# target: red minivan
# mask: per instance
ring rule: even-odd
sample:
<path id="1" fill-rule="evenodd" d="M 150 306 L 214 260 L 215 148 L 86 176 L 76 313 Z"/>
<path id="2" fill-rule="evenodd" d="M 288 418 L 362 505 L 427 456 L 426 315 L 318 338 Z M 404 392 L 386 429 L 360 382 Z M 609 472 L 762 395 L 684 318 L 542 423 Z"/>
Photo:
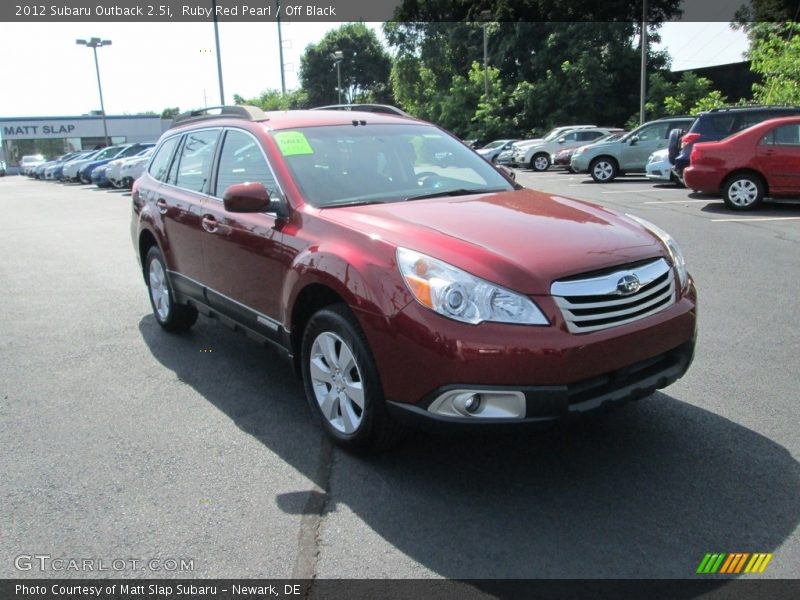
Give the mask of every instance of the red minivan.
<path id="1" fill-rule="evenodd" d="M 684 170 L 685 184 L 692 190 L 721 196 L 728 207 L 735 210 L 750 210 L 759 206 L 765 197 L 800 197 L 800 116 L 771 119 L 760 123 L 718 142 L 699 143 L 694 146 L 690 158 L 690 166 Z"/>
<path id="2" fill-rule="evenodd" d="M 649 222 L 587 203 L 523 188 L 447 132 L 406 115 L 362 111 L 320 110 L 265 113 L 251 107 L 226 107 L 217 115 L 199 112 L 182 115 L 162 137 L 148 167 L 133 187 L 132 235 L 157 322 L 168 331 L 191 328 L 200 312 L 274 346 L 291 361 L 302 380 L 311 407 L 334 441 L 352 449 L 369 450 L 389 445 L 400 437 L 407 424 L 497 427 L 559 418 L 646 396 L 683 376 L 692 361 L 696 332 L 696 293 L 680 250 L 671 236 Z"/>

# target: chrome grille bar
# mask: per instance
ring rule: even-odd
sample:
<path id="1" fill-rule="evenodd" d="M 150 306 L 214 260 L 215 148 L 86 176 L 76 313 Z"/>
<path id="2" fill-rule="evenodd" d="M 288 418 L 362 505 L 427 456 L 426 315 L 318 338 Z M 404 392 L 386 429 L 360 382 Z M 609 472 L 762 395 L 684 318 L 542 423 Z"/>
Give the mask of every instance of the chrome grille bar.
<path id="1" fill-rule="evenodd" d="M 661 311 L 675 303 L 675 283 L 672 269 L 665 259 L 659 258 L 647 264 L 621 268 L 610 273 L 587 278 L 556 281 L 551 286 L 551 292 L 566 322 L 569 331 L 576 333 L 596 331 L 636 321 Z M 640 286 L 633 292 L 620 291 L 622 279 L 635 276 Z"/>

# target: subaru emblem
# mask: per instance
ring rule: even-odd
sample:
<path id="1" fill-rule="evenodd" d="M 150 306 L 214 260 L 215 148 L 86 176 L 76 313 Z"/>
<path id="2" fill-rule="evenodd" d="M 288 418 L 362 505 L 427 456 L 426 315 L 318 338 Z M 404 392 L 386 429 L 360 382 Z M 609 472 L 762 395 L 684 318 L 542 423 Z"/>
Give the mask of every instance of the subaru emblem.
<path id="1" fill-rule="evenodd" d="M 621 295 L 630 295 L 635 293 L 640 289 L 641 285 L 637 276 L 633 274 L 629 274 L 620 278 L 617 283 L 617 292 Z"/>

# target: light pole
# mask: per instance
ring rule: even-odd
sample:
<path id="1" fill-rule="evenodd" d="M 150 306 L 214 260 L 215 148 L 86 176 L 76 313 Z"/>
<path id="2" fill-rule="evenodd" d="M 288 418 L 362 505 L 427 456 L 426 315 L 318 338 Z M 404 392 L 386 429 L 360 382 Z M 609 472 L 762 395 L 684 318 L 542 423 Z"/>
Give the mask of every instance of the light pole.
<path id="1" fill-rule="evenodd" d="M 97 52 L 98 47 L 108 46 L 112 44 L 112 40 L 102 40 L 99 38 L 93 37 L 87 40 L 81 39 L 76 40 L 76 45 L 83 45 L 92 48 L 94 55 L 95 66 L 100 100 L 100 105 L 105 141 L 107 146 L 111 146 L 107 128 L 106 113 L 104 106 L 103 96 L 101 82 Z"/>
<path id="2" fill-rule="evenodd" d="M 492 18 L 492 12 L 488 10 L 481 11 L 479 16 L 482 22 L 483 38 L 483 67 L 485 95 L 488 99 L 489 91 L 488 64 L 488 46 L 487 29 L 486 31 L 487 24 Z"/>
<path id="3" fill-rule="evenodd" d="M 280 73 L 281 77 L 281 90 L 282 96 L 286 94 L 284 66 L 283 47 L 281 23 L 280 12 L 281 14 L 281 7 L 280 0 L 276 0 L 276 17 L 278 34 L 279 48 Z"/>
<path id="4" fill-rule="evenodd" d="M 647 0 L 643 0 L 643 8 L 641 30 L 641 62 L 640 85 L 640 125 L 645 123 L 646 80 L 647 60 L 647 46 L 648 42 L 647 21 Z"/>
<path id="5" fill-rule="evenodd" d="M 215 40 L 217 64 L 220 98 L 220 105 L 225 106 L 224 94 L 220 48 L 218 24 L 216 12 L 216 0 L 212 0 L 213 21 L 214 27 Z"/>
<path id="6" fill-rule="evenodd" d="M 329 55 L 334 62 L 336 66 L 337 72 L 337 80 L 338 102 L 340 104 L 342 104 L 342 96 L 341 73 L 341 63 L 344 57 L 343 51 L 338 50 Z"/>

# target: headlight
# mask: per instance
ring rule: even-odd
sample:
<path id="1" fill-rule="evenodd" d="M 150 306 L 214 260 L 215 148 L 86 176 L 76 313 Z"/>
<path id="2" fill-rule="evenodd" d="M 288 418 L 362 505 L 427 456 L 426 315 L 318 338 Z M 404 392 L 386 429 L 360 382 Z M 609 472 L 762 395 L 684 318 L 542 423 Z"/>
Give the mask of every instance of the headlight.
<path id="1" fill-rule="evenodd" d="M 572 156 L 576 156 L 582 154 L 585 150 L 586 149 L 582 147 L 578 147 L 580 148 L 576 149 L 572 155 Z"/>
<path id="2" fill-rule="evenodd" d="M 518 324 L 539 325 L 548 325 L 547 319 L 537 306 L 527 297 L 490 283 L 435 258 L 404 248 L 397 248 L 398 268 L 409 289 L 418 302 L 438 313 L 449 318 L 474 325 L 486 321 Z"/>
<path id="3" fill-rule="evenodd" d="M 667 250 L 673 265 L 677 272 L 681 286 L 681 291 L 685 290 L 688 284 L 688 278 L 684 256 L 677 243 L 671 235 L 654 224 L 646 220 L 630 214 L 625 215 L 638 223 L 647 229 L 661 240 Z"/>

